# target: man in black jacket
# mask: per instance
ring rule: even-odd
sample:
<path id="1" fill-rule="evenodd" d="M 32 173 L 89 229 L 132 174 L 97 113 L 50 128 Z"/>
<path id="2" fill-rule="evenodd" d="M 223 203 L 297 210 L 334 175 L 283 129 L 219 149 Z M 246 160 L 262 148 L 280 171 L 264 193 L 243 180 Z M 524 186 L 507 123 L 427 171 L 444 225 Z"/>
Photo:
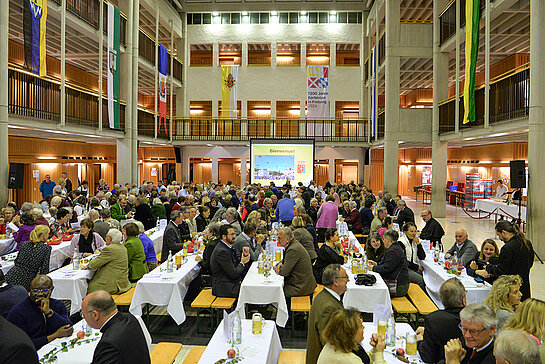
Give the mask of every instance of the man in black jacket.
<path id="1" fill-rule="evenodd" d="M 450 278 L 441 285 L 440 292 L 441 300 L 445 308 L 428 314 L 424 319 L 424 327 L 418 327 L 416 331 L 418 340 L 418 349 L 421 359 L 426 363 L 436 363 L 440 361 L 444 358 L 444 345 L 451 339 L 460 338 L 460 331 L 459 327 L 460 321 L 459 313 L 466 306 L 466 293 L 463 284 L 456 278 Z"/>
<path id="2" fill-rule="evenodd" d="M 179 210 L 175 210 L 171 212 L 171 220 L 165 229 L 163 236 L 163 243 L 161 253 L 161 258 L 160 262 L 162 263 L 166 261 L 170 252 L 174 254 L 183 249 L 183 241 L 181 237 L 179 226 L 183 221 L 183 217 Z"/>
<path id="3" fill-rule="evenodd" d="M 421 213 L 421 217 L 425 223 L 425 225 L 420 234 L 420 240 L 428 240 L 432 242 L 434 247 L 438 244 L 442 248 L 441 238 L 443 237 L 445 233 L 440 223 L 435 219 L 432 216 L 431 210 L 427 209 L 423 209 Z"/>
<path id="4" fill-rule="evenodd" d="M 92 364 L 111 363 L 116 363 L 147 364 L 151 362 L 148 346 L 142 328 L 136 318 L 129 313 L 118 312 L 116 305 L 109 293 L 101 290 L 91 293 L 85 297 L 82 303 L 82 309 L 81 314 L 89 326 L 95 329 L 100 329 L 102 336 L 94 352 Z"/>
<path id="5" fill-rule="evenodd" d="M 37 354 L 33 343 L 26 333 L 16 326 L 0 315 L 0 363 L 18 363 L 37 364 L 39 363 Z"/>
<path id="6" fill-rule="evenodd" d="M 393 218 L 396 223 L 398 223 L 400 230 L 406 222 L 410 222 L 414 223 L 415 222 L 414 215 L 413 211 L 407 206 L 406 207 L 406 202 L 402 200 L 397 201 L 398 208 L 398 212 L 397 216 Z"/>

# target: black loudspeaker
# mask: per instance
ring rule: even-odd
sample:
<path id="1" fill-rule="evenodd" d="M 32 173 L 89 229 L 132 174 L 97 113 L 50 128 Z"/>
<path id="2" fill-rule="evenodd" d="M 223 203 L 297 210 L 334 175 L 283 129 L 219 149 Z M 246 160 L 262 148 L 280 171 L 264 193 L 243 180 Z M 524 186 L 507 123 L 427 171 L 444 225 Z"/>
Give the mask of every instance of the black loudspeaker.
<path id="1" fill-rule="evenodd" d="M 510 162 L 510 180 L 511 188 L 526 188 L 525 167 L 525 160 L 515 160 Z"/>
<path id="2" fill-rule="evenodd" d="M 174 146 L 175 157 L 176 159 L 176 163 L 182 163 L 182 157 L 181 148 L 178 146 Z"/>
<path id="3" fill-rule="evenodd" d="M 364 165 L 370 165 L 370 154 L 371 148 L 366 148 L 364 152 Z"/>
<path id="4" fill-rule="evenodd" d="M 23 189 L 24 171 L 24 164 L 22 163 L 10 163 L 9 170 L 8 188 L 11 189 Z"/>

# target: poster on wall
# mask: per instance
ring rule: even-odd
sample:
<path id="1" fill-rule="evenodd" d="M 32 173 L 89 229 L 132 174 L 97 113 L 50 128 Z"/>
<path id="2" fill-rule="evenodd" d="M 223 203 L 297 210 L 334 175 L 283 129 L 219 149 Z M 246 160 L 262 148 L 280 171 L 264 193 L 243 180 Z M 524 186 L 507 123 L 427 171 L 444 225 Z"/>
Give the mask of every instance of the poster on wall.
<path id="1" fill-rule="evenodd" d="M 422 172 L 422 185 L 431 185 L 432 177 L 432 167 L 428 166 L 424 166 Z"/>
<path id="2" fill-rule="evenodd" d="M 156 177 L 157 175 L 157 169 L 156 167 L 152 167 L 151 170 L 151 175 L 152 177 Z"/>
<path id="3" fill-rule="evenodd" d="M 307 66 L 307 119 L 324 119 L 329 118 L 329 66 Z M 319 123 L 307 122 L 307 136 L 326 136 L 330 135 L 330 130 L 325 127 L 324 123 Z"/>

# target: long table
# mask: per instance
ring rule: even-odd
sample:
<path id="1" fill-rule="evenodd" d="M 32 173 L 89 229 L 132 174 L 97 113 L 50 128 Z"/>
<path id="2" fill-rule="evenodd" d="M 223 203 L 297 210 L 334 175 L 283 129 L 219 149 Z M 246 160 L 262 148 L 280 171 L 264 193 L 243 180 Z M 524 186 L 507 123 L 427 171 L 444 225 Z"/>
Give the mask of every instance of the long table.
<path id="1" fill-rule="evenodd" d="M 54 290 L 53 291 L 51 297 L 62 300 L 71 300 L 71 308 L 70 313 L 71 315 L 77 312 L 81 309 L 81 304 L 84 297 L 86 296 L 88 287 L 88 280 L 90 280 L 94 274 L 95 270 L 73 270 L 72 265 L 71 264 L 49 273 L 48 275 L 53 281 Z"/>
<path id="2" fill-rule="evenodd" d="M 50 257 L 49 272 L 53 271 L 61 267 L 63 263 L 68 257 L 70 249 L 71 241 L 64 241 L 57 245 L 52 245 L 52 248 Z M 9 257 L 9 261 L 0 261 L 0 268 L 5 275 L 14 265 L 14 260 L 17 256 L 18 252 L 14 252 L 6 255 L 4 255 Z"/>
<path id="3" fill-rule="evenodd" d="M 491 199 L 477 199 L 475 207 L 479 212 L 486 212 L 490 213 L 494 212 L 495 216 L 499 215 L 508 216 L 512 218 L 518 218 L 518 214 L 519 208 L 518 204 L 507 204 L 504 202 Z M 526 222 L 526 207 L 521 205 L 521 217 L 522 221 Z"/>
<path id="4" fill-rule="evenodd" d="M 396 323 L 396 346 L 387 346 L 384 351 L 384 358 L 387 363 L 396 364 L 402 363 L 395 355 L 395 351 L 397 348 L 401 348 L 405 349 L 405 338 L 407 333 L 414 333 L 414 331 L 408 323 Z M 364 340 L 360 344 L 367 352 L 371 351 L 372 347 L 370 344 L 370 340 L 373 333 L 377 333 L 377 327 L 370 322 L 364 322 Z M 409 360 L 411 364 L 418 364 L 423 363 L 417 351 L 417 355 L 414 356 L 404 355 Z"/>

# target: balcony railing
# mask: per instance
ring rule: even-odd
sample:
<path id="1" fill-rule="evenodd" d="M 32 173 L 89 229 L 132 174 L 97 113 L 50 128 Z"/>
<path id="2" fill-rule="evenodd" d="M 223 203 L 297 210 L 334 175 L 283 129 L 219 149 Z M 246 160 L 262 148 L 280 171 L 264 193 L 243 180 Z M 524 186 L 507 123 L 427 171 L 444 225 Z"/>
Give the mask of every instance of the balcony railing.
<path id="1" fill-rule="evenodd" d="M 378 45 L 378 65 L 381 65 L 385 59 L 386 41 L 386 37 L 384 34 L 380 39 Z"/>
<path id="2" fill-rule="evenodd" d="M 456 31 L 456 0 L 453 0 L 448 6 L 441 14 L 439 17 L 440 25 L 440 44 L 449 39 Z M 460 28 L 464 27 L 466 22 L 465 13 L 466 0 L 460 0 Z M 486 1 L 481 1 L 480 12 L 480 17 L 482 17 L 483 11 L 486 5 Z"/>
<path id="3" fill-rule="evenodd" d="M 490 99 L 489 110 L 490 118 L 489 122 L 492 124 L 515 118 L 527 117 L 529 112 L 529 78 L 530 72 L 528 63 L 510 72 L 497 77 L 490 82 Z M 476 107 L 476 119 L 474 123 L 462 124 L 464 112 L 463 97 L 460 97 L 459 125 L 460 129 L 465 129 L 484 125 L 484 111 L 485 95 L 484 88 L 482 85 L 476 91 L 475 99 Z M 455 131 L 455 98 L 451 98 L 440 104 L 439 108 L 440 126 L 440 133 L 445 133 Z"/>
<path id="4" fill-rule="evenodd" d="M 248 140 L 252 138 L 270 138 L 274 139 L 297 138 L 312 138 L 318 141 L 367 141 L 367 119 L 331 119 L 319 120 L 279 118 L 275 119 L 266 118 L 229 119 L 219 118 L 175 118 L 174 123 L 173 139 L 182 140 L 225 141 L 229 140 L 236 141 Z"/>
<path id="5" fill-rule="evenodd" d="M 143 109 L 138 109 L 138 134 L 142 136 L 155 137 L 155 122 L 154 113 L 151 111 Z M 170 118 L 167 117 L 166 123 L 166 132 L 164 126 L 165 124 L 160 124 L 161 128 L 158 131 L 157 138 L 169 140 L 170 136 Z M 174 135 L 175 130 L 173 130 Z"/>

